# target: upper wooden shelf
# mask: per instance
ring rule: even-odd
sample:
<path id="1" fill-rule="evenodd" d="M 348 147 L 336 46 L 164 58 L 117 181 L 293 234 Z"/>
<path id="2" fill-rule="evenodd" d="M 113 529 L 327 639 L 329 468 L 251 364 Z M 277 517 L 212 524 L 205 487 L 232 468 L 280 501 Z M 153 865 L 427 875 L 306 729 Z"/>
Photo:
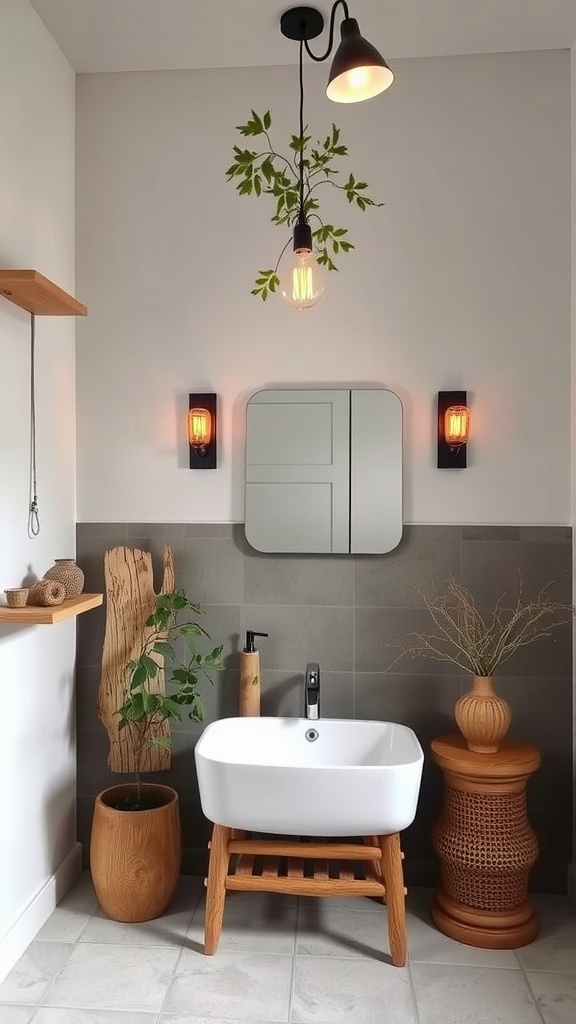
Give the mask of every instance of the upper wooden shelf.
<path id="1" fill-rule="evenodd" d="M 103 601 L 103 595 L 83 593 L 77 598 L 65 600 L 60 605 L 50 606 L 26 606 L 19 608 L 10 608 L 4 605 L 0 606 L 0 624 L 6 623 L 26 625 L 41 624 L 53 624 L 68 618 L 76 616 L 101 605 Z"/>
<path id="2" fill-rule="evenodd" d="M 54 283 L 35 270 L 22 270 L 0 269 L 0 294 L 4 295 L 8 300 L 35 315 L 86 316 L 88 311 L 86 306 Z"/>

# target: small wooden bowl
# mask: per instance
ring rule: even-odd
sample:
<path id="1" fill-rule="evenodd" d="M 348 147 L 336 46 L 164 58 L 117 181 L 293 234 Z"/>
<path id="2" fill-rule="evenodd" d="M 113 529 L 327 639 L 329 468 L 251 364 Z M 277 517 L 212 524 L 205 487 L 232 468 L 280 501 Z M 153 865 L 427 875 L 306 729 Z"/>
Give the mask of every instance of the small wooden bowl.
<path id="1" fill-rule="evenodd" d="M 29 591 L 28 588 L 16 588 L 12 589 L 8 589 L 4 591 L 6 597 L 7 605 L 10 607 L 25 607 L 27 600 Z"/>

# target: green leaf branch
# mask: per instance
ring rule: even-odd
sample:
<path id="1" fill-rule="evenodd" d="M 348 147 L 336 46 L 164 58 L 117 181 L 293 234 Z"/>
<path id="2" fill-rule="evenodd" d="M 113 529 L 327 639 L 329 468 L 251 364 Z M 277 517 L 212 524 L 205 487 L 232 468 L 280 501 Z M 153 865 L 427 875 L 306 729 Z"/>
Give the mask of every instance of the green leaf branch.
<path id="1" fill-rule="evenodd" d="M 158 730 L 166 720 L 182 720 L 182 708 L 187 707 L 190 720 L 201 722 L 205 711 L 198 687 L 201 675 L 212 682 L 210 673 L 223 670 L 222 645 L 214 647 L 209 653 L 202 653 L 197 646 L 199 639 L 210 639 L 209 634 L 195 619 L 202 613 L 202 608 L 188 599 L 182 589 L 156 596 L 154 611 L 144 624 L 151 630 L 143 639 L 137 658 L 127 664 L 128 677 L 122 705 L 117 709 L 119 730 L 129 728 L 133 744 L 137 774 L 141 772 L 145 754 L 151 745 L 161 746 L 170 749 L 171 736 L 157 735 Z M 158 692 L 156 682 L 162 667 L 165 671 L 165 692 Z"/>
<path id="2" fill-rule="evenodd" d="M 312 232 L 318 262 L 331 271 L 339 270 L 334 257 L 350 252 L 354 246 L 347 236 L 349 229 L 324 223 L 319 215 L 318 189 L 326 184 L 343 192 L 348 202 L 364 212 L 367 208 L 383 206 L 368 195 L 368 183 L 357 179 L 350 172 L 347 178 L 342 178 L 342 169 L 337 165 L 340 159 L 348 156 L 348 147 L 341 141 L 339 128 L 333 124 L 330 133 L 323 139 L 312 143 L 312 135 L 292 135 L 289 144 L 290 156 L 285 156 L 274 149 L 269 132 L 273 123 L 269 110 L 260 116 L 252 109 L 251 118 L 244 124 L 236 127 L 243 138 L 262 138 L 263 145 L 260 150 L 244 148 L 235 144 L 233 148 L 233 162 L 226 172 L 226 181 L 233 181 L 239 195 L 271 196 L 275 209 L 270 219 L 277 226 L 292 228 L 298 216 L 300 201 L 299 163 L 303 159 L 304 191 L 304 209 L 307 219 L 319 221 Z M 259 270 L 251 293 L 265 301 L 279 286 L 278 266 L 287 244 L 282 250 L 273 269 Z"/>

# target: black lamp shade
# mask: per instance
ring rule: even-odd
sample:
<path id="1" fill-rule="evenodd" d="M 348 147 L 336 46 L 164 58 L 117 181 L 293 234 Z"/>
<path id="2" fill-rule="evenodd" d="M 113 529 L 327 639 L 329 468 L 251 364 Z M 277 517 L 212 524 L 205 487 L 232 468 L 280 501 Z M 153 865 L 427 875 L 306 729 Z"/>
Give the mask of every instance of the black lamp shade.
<path id="1" fill-rule="evenodd" d="M 358 22 L 353 18 L 345 18 L 341 24 L 341 41 L 332 63 L 326 93 L 329 99 L 336 102 L 349 103 L 361 101 L 375 96 L 384 91 L 392 84 L 394 76 L 383 57 L 360 33 Z"/>

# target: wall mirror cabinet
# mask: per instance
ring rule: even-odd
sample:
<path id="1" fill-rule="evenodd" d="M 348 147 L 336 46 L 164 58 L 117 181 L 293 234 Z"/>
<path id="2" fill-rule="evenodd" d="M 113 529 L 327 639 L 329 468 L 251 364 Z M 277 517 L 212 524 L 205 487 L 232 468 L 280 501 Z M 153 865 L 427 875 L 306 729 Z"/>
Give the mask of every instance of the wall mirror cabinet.
<path id="1" fill-rule="evenodd" d="M 253 394 L 246 407 L 246 460 L 245 533 L 249 544 L 258 551 L 282 553 L 386 553 L 397 546 L 402 536 L 402 405 L 397 395 L 387 389 L 266 389 Z"/>

